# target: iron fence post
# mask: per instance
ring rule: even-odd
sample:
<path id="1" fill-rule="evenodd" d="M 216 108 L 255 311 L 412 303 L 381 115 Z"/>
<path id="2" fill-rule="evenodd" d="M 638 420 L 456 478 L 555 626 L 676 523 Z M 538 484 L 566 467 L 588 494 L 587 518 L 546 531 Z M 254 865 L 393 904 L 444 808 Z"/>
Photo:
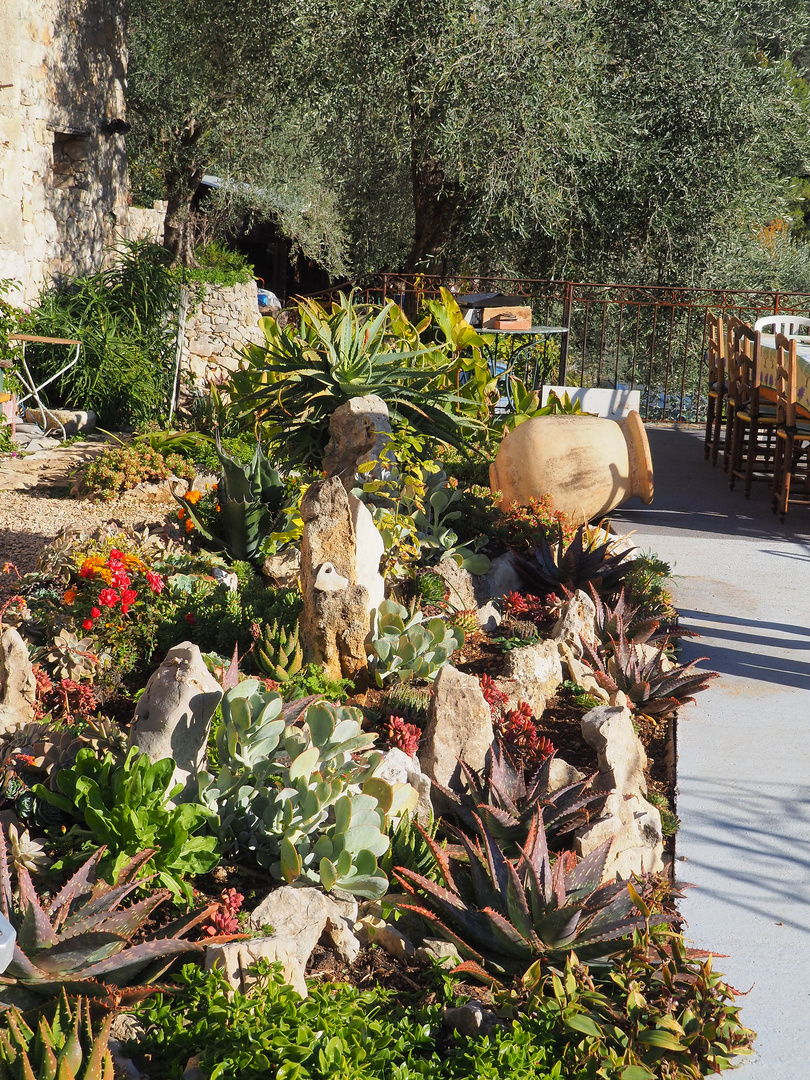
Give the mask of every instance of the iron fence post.
<path id="1" fill-rule="evenodd" d="M 569 343 L 571 323 L 573 286 L 572 282 L 566 282 L 564 291 L 562 324 L 567 332 L 561 335 L 560 352 L 560 358 L 558 378 L 558 385 L 566 386 L 567 366 L 569 351 Z"/>

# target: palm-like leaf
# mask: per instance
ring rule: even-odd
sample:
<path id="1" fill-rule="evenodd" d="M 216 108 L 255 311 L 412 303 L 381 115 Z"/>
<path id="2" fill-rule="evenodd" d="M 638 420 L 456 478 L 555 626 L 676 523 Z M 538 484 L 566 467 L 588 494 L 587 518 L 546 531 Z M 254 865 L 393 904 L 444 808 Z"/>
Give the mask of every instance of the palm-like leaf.
<path id="1" fill-rule="evenodd" d="M 621 941 L 644 924 L 644 917 L 636 910 L 625 882 L 602 883 L 611 841 L 596 849 L 571 870 L 566 871 L 564 857 L 559 857 L 552 869 L 541 813 L 535 810 L 519 859 L 508 859 L 483 821 L 475 819 L 477 837 L 473 839 L 457 829 L 451 829 L 465 851 L 466 862 L 459 861 L 450 871 L 447 856 L 439 864 L 444 880 L 444 886 L 402 866 L 393 874 L 410 896 L 395 905 L 420 916 L 442 937 L 453 942 L 464 957 L 498 972 L 521 972 L 538 959 L 558 964 L 572 947 L 583 960 L 605 959 L 622 948 Z"/>

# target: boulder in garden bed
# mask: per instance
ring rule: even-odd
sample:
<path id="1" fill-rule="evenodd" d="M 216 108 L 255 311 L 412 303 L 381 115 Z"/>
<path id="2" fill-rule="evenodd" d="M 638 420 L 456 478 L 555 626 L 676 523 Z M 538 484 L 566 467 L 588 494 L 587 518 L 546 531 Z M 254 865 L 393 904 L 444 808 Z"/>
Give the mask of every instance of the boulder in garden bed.
<path id="1" fill-rule="evenodd" d="M 423 734 L 420 749 L 420 759 L 423 771 L 434 781 L 459 793 L 464 789 L 458 759 L 463 760 L 476 771 L 483 771 L 487 752 L 492 745 L 494 734 L 490 709 L 483 695 L 477 678 L 460 672 L 447 663 L 439 671 L 435 680 L 428 721 Z"/>

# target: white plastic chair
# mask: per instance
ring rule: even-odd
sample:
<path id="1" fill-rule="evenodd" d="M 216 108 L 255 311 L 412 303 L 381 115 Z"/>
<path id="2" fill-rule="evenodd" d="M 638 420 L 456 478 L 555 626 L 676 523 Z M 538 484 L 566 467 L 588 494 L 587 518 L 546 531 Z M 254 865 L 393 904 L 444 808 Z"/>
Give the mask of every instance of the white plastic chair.
<path id="1" fill-rule="evenodd" d="M 775 315 L 769 315 L 756 320 L 754 327 L 755 331 L 777 334 L 782 334 L 786 336 L 796 335 L 805 331 L 810 332 L 810 318 L 794 315 L 783 316 Z"/>

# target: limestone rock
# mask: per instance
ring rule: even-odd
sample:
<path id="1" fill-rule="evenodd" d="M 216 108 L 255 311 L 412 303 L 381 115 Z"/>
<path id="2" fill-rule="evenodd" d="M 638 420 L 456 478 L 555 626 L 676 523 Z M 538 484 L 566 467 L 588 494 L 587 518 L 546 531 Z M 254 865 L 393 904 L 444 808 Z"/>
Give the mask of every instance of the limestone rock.
<path id="1" fill-rule="evenodd" d="M 597 683 L 591 670 L 585 666 L 581 660 L 576 658 L 571 649 L 564 641 L 560 640 L 557 645 L 561 660 L 568 669 L 571 680 L 595 697 L 600 699 L 606 703 L 610 703 L 610 694 Z"/>
<path id="2" fill-rule="evenodd" d="M 367 506 L 360 500 L 349 494 L 349 504 L 354 530 L 355 544 L 356 578 L 354 583 L 365 588 L 368 593 L 368 606 L 369 626 L 377 609 L 385 598 L 385 584 L 380 569 L 380 563 L 385 551 L 384 541 Z"/>
<path id="3" fill-rule="evenodd" d="M 546 640 L 520 648 L 513 649 L 508 653 L 503 671 L 504 681 L 517 683 L 522 689 L 518 696 L 527 701 L 532 706 L 535 717 L 541 716 L 547 700 L 553 696 L 562 681 L 562 668 L 557 647 L 554 642 Z"/>
<path id="4" fill-rule="evenodd" d="M 475 770 L 483 771 L 486 756 L 494 737 L 490 710 L 475 676 L 463 674 L 448 664 L 441 668 L 435 680 L 428 721 L 423 734 L 420 754 L 423 771 L 433 780 L 458 792 L 463 790 L 458 760 L 462 759 Z"/>
<path id="5" fill-rule="evenodd" d="M 370 461 L 378 461 L 390 438 L 391 430 L 388 408 L 384 401 L 375 394 L 362 397 L 354 397 L 333 412 L 329 424 L 330 438 L 325 450 L 323 466 L 328 477 L 339 476 L 348 492 L 354 486 L 358 465 Z M 378 478 L 381 474 L 379 466 L 375 466 L 370 475 Z"/>
<path id="6" fill-rule="evenodd" d="M 262 574 L 272 580 L 277 587 L 284 588 L 294 588 L 298 580 L 300 567 L 300 551 L 296 549 L 289 549 L 266 557 L 262 567 Z"/>
<path id="7" fill-rule="evenodd" d="M 169 650 L 163 662 L 150 678 L 137 706 L 129 737 L 130 746 L 136 745 L 154 762 L 170 756 L 175 762 L 174 782 L 185 785 L 180 799 L 196 797 L 196 776 L 203 766 L 212 717 L 222 696 L 222 689 L 204 665 L 199 648 L 190 642 L 183 642 Z"/>
<path id="8" fill-rule="evenodd" d="M 581 728 L 584 740 L 597 752 L 600 776 L 594 785 L 602 790 L 615 790 L 621 794 L 646 794 L 647 787 L 644 775 L 647 759 L 643 746 L 633 728 L 631 711 L 625 707 L 600 706 L 591 710 L 582 717 Z"/>
<path id="9" fill-rule="evenodd" d="M 43 415 L 40 409 L 25 409 L 25 418 L 27 423 L 35 425 L 46 431 L 55 431 L 61 436 L 60 423 L 64 428 L 66 437 L 81 433 L 90 433 L 96 428 L 96 414 L 92 411 L 48 410 L 45 414 L 43 426 Z"/>
<path id="10" fill-rule="evenodd" d="M 479 605 L 484 605 L 488 600 L 498 599 L 511 592 L 521 591 L 526 587 L 523 579 L 516 567 L 512 553 L 508 552 L 493 559 L 489 570 L 486 574 L 474 579 L 477 597 Z"/>
<path id="11" fill-rule="evenodd" d="M 272 936 L 220 946 L 223 952 L 215 955 L 210 963 L 208 954 L 216 947 L 206 949 L 206 971 L 216 962 L 223 966 L 232 984 L 246 988 L 245 979 L 247 966 L 256 961 L 251 947 L 258 946 L 259 956 L 282 964 L 285 980 L 305 998 L 307 993 L 304 975 L 307 963 L 330 918 L 329 898 L 319 889 L 308 887 L 283 886 L 269 894 L 249 916 L 249 925 L 256 930 L 268 925 L 274 927 Z"/>
<path id="12" fill-rule="evenodd" d="M 468 570 L 458 566 L 453 558 L 444 558 L 432 570 L 444 579 L 449 588 L 449 601 L 455 608 L 467 610 L 477 610 L 478 604 L 473 585 L 474 579 Z"/>
<path id="13" fill-rule="evenodd" d="M 623 795 L 615 792 L 609 796 L 603 815 L 598 820 L 580 828 L 576 833 L 576 849 L 578 854 L 584 857 L 607 840 L 612 840 L 609 860 L 605 869 L 605 879 L 616 877 L 626 880 L 635 874 L 659 873 L 663 868 L 663 838 L 659 811 L 640 795 Z"/>
<path id="14" fill-rule="evenodd" d="M 301 549 L 300 581 L 303 598 L 303 610 L 299 619 L 301 643 L 306 661 L 320 664 L 329 678 L 357 678 L 367 670 L 365 641 L 370 629 L 368 589 L 357 583 L 357 562 L 355 548 L 355 534 L 348 496 L 339 478 L 333 478 L 310 485 L 302 500 L 301 511 L 304 527 Z"/>
<path id="15" fill-rule="evenodd" d="M 398 929 L 386 922 L 381 926 L 375 927 L 371 936 L 373 943 L 383 948 L 394 958 L 403 961 L 415 955 L 415 948 L 412 942 Z"/>
<path id="16" fill-rule="evenodd" d="M 171 505 L 174 501 L 173 491 L 178 491 L 178 495 L 186 490 L 187 484 L 177 476 L 171 475 L 167 479 L 153 482 L 143 482 L 139 483 L 124 493 L 124 498 L 132 498 L 164 505 Z"/>
<path id="17" fill-rule="evenodd" d="M 463 961 L 455 945 L 442 939 L 430 938 L 424 938 L 421 946 L 415 950 L 414 958 L 418 961 L 424 963 L 438 963 L 443 967 L 454 967 Z"/>
<path id="18" fill-rule="evenodd" d="M 560 615 L 552 631 L 552 640 L 564 642 L 577 660 L 583 656 L 582 642 L 583 638 L 593 645 L 595 641 L 594 625 L 596 610 L 592 600 L 583 590 L 577 590 L 572 598 L 563 605 Z"/>
<path id="19" fill-rule="evenodd" d="M 549 790 L 552 792 L 579 782 L 585 779 L 585 774 L 571 765 L 563 759 L 555 755 L 551 763 L 549 770 Z"/>
<path id="20" fill-rule="evenodd" d="M 11 732 L 34 720 L 36 693 L 36 680 L 27 647 L 17 630 L 7 626 L 0 637 L 0 733 Z"/>
<path id="21" fill-rule="evenodd" d="M 446 1008 L 443 1013 L 443 1020 L 452 1030 L 465 1037 L 485 1036 L 490 1034 L 497 1024 L 497 1015 L 493 1010 L 485 1009 L 477 1000 L 472 1000 L 463 1005 L 455 1008 Z"/>
<path id="22" fill-rule="evenodd" d="M 331 896 L 326 896 L 327 917 L 325 932 L 334 949 L 345 962 L 352 963 L 359 953 L 361 944 L 353 929 L 358 917 L 358 902 L 353 898 L 345 900 Z"/>

